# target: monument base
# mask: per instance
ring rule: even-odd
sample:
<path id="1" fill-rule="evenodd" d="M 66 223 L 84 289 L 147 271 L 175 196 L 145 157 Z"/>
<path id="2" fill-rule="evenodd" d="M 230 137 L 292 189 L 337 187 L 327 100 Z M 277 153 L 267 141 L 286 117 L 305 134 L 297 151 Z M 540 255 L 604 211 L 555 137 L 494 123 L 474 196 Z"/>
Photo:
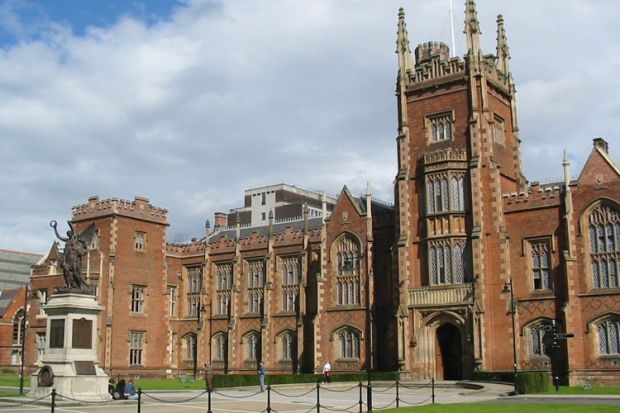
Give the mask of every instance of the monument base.
<path id="1" fill-rule="evenodd" d="M 31 378 L 31 397 L 38 398 L 50 394 L 54 387 L 59 398 L 71 399 L 85 402 L 110 400 L 111 396 L 108 392 L 108 377 L 102 369 L 98 368 L 96 344 L 98 340 L 96 335 L 98 314 L 102 311 L 103 307 L 97 304 L 96 296 L 71 292 L 54 294 L 44 307 L 47 317 L 46 347 L 42 356 L 43 367 L 33 374 Z"/>
<path id="2" fill-rule="evenodd" d="M 108 392 L 108 385 L 109 377 L 101 369 L 97 369 L 97 375 L 78 375 L 72 362 L 66 364 L 54 364 L 46 365 L 53 369 L 53 383 L 49 386 L 39 386 L 39 374 L 41 370 L 34 373 L 31 377 L 31 388 L 30 397 L 35 398 L 39 398 L 50 394 L 53 387 L 57 394 L 57 400 L 70 399 L 86 402 L 111 400 L 112 396 Z"/>

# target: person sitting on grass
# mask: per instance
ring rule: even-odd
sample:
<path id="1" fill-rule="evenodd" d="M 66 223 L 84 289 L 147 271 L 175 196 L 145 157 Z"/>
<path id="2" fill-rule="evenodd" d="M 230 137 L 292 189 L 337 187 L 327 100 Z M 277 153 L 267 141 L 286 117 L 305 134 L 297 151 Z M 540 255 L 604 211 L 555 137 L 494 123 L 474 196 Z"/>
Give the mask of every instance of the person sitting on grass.
<path id="1" fill-rule="evenodd" d="M 118 380 L 118 381 L 114 391 L 113 397 L 115 400 L 122 399 L 126 399 L 125 394 L 125 380 L 123 379 Z"/>
<path id="2" fill-rule="evenodd" d="M 125 385 L 124 394 L 125 398 L 132 400 L 134 400 L 138 399 L 138 394 L 136 394 L 136 391 L 133 383 L 133 379 L 130 379 L 128 383 Z"/>

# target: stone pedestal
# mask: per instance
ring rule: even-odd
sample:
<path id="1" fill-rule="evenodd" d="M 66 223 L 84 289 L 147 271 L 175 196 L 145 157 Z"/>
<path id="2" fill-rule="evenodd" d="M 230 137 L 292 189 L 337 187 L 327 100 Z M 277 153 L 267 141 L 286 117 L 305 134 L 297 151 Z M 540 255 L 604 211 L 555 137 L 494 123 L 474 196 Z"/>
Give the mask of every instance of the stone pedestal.
<path id="1" fill-rule="evenodd" d="M 46 345 L 42 357 L 43 367 L 33 374 L 31 380 L 31 396 L 37 398 L 50 393 L 54 387 L 58 395 L 86 401 L 108 400 L 112 397 L 108 394 L 108 376 L 98 367 L 97 352 L 98 334 L 97 336 L 98 315 L 104 308 L 97 304 L 95 296 L 72 292 L 53 295 L 44 307 L 47 317 Z"/>

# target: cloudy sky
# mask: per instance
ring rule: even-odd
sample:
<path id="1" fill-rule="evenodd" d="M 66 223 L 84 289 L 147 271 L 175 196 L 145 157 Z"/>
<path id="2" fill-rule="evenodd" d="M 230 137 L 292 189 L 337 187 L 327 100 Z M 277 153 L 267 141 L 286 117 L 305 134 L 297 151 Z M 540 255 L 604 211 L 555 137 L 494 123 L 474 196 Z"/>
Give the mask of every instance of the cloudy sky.
<path id="1" fill-rule="evenodd" d="M 450 41 L 449 0 L 274 0 L 264 1 L 242 0 L 0 0 L 0 248 L 45 253 L 54 238 L 48 223 L 52 218 L 64 223 L 70 216 L 71 205 L 85 203 L 90 195 L 131 199 L 136 195 L 148 197 L 153 205 L 169 209 L 169 240 L 180 241 L 201 235 L 206 218 L 242 204 L 244 188 L 282 182 L 336 194 L 345 184 L 357 195 L 369 180 L 375 196 L 391 203 L 396 164 L 395 42 L 398 8 L 405 7 L 411 47 L 428 40 Z M 615 0 L 477 0 L 484 53 L 495 53 L 496 14 L 504 14 L 518 96 L 524 170 L 528 179 L 545 181 L 560 178 L 562 149 L 567 147 L 576 176 L 597 135 L 608 139 L 614 159 L 620 160 L 617 123 L 620 118 L 620 4 Z M 464 1 L 453 0 L 458 55 L 464 54 L 463 19 Z"/>

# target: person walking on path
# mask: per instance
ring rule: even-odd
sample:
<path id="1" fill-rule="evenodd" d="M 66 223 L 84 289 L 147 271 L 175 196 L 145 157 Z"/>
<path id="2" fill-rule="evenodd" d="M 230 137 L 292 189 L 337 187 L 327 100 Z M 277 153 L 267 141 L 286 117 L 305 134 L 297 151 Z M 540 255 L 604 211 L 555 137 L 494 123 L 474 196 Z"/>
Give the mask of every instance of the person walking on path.
<path id="1" fill-rule="evenodd" d="M 323 372 L 326 384 L 331 382 L 331 366 L 329 362 L 328 360 L 323 367 Z"/>
<path id="2" fill-rule="evenodd" d="M 259 379 L 260 391 L 262 392 L 264 391 L 265 383 L 265 372 L 266 370 L 263 362 L 260 362 L 258 369 L 258 375 Z"/>
<path id="3" fill-rule="evenodd" d="M 211 363 L 207 363 L 206 365 L 205 363 L 205 379 L 206 387 L 207 391 L 212 391 L 213 389 L 213 371 Z"/>

